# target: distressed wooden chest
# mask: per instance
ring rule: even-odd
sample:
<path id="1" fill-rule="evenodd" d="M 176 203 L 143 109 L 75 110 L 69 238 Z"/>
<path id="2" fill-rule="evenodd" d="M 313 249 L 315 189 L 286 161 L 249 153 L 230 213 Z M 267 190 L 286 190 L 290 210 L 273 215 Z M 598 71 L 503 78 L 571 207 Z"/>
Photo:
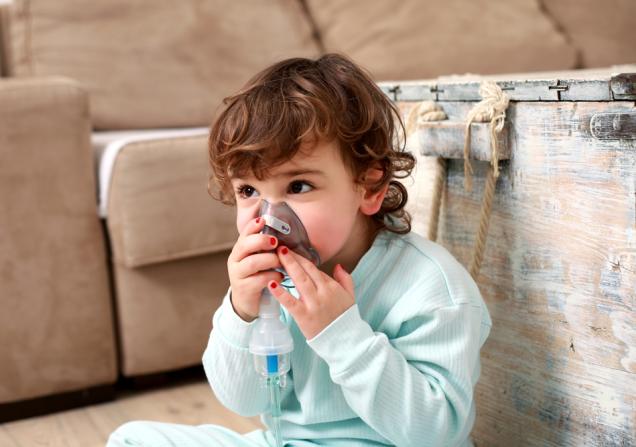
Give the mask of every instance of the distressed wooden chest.
<path id="1" fill-rule="evenodd" d="M 476 278 L 493 319 L 492 332 L 482 351 L 482 375 L 475 393 L 478 415 L 472 436 L 477 446 L 635 446 L 636 388 L 636 327 L 634 315 L 636 287 L 636 65 L 603 70 L 491 77 L 509 98 L 504 127 L 499 137 L 503 153 L 492 205 L 482 267 Z M 437 240 L 466 265 L 470 262 L 489 162 L 489 136 L 486 123 L 471 124 L 471 156 L 485 161 L 473 160 L 473 189 L 468 192 L 464 186 L 463 151 L 465 117 L 480 99 L 479 88 L 481 80 L 460 77 L 425 81 L 381 83 L 381 87 L 398 105 L 406 117 L 421 101 L 433 101 L 448 115 L 444 121 L 418 122 L 407 144 L 419 157 L 414 183 L 406 180 L 415 230 L 427 235 L 437 155 L 448 159 L 442 196 Z"/>

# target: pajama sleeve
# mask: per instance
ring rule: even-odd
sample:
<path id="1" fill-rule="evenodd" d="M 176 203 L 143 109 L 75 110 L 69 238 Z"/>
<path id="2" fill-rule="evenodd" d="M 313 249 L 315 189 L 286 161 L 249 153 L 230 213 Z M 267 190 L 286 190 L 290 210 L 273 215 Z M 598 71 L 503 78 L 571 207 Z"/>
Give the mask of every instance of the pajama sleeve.
<path id="1" fill-rule="evenodd" d="M 351 307 L 308 343 L 311 347 L 328 365 L 331 379 L 340 386 L 348 404 L 369 426 L 395 445 L 437 446 L 442 445 L 456 445 L 466 439 L 472 422 L 473 376 L 479 373 L 479 359 L 481 315 L 480 309 L 468 303 L 414 312 L 403 322 L 394 338 L 390 339 L 383 332 L 374 332 L 370 325 L 361 318 L 357 304 Z"/>
<path id="2" fill-rule="evenodd" d="M 230 300 L 230 291 L 228 291 L 221 305 L 215 313 L 213 319 L 213 325 L 208 344 L 203 356 L 203 365 L 208 381 L 218 400 L 227 408 L 240 415 L 249 417 L 261 414 L 269 411 L 269 398 L 261 378 L 256 372 L 252 355 L 249 351 L 249 343 L 250 331 L 253 324 L 243 320 L 235 313 Z M 287 385 L 282 391 L 281 400 L 285 397 L 293 386 L 292 380 L 288 378 Z"/>

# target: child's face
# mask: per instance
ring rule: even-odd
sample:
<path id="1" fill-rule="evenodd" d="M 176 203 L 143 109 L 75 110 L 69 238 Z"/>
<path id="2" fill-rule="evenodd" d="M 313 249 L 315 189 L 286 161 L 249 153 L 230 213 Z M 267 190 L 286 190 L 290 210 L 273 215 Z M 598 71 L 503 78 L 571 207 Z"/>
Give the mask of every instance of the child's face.
<path id="1" fill-rule="evenodd" d="M 258 216 L 261 199 L 265 199 L 271 203 L 286 202 L 298 216 L 306 229 L 311 244 L 317 251 L 323 264 L 339 262 L 344 264 L 351 260 L 346 258 L 356 256 L 352 252 L 359 243 L 357 239 L 364 237 L 364 219 L 369 218 L 360 213 L 360 208 L 364 195 L 364 188 L 355 183 L 352 175 L 343 162 L 336 142 L 327 143 L 321 142 L 314 146 L 303 146 L 292 159 L 270 170 L 269 174 L 264 180 L 258 180 L 252 175 L 231 180 L 237 203 L 237 227 L 240 233 L 247 223 Z"/>

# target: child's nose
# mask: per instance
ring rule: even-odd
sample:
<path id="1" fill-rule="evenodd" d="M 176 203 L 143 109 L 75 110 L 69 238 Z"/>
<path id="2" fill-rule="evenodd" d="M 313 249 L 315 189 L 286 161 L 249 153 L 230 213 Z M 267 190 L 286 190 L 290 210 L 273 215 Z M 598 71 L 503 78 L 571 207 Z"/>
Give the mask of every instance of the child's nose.
<path id="1" fill-rule="evenodd" d="M 254 204 L 252 209 L 251 210 L 251 218 L 255 219 L 261 215 L 261 211 L 263 207 L 263 201 L 267 202 L 271 205 L 275 205 L 279 204 L 283 202 L 283 200 L 279 199 L 265 197 L 261 197 L 258 201 L 258 202 Z"/>
<path id="2" fill-rule="evenodd" d="M 263 206 L 263 202 L 267 202 L 269 205 L 269 207 L 275 208 L 280 205 L 286 202 L 285 201 L 284 199 L 279 197 L 268 197 L 262 196 L 256 205 L 256 212 L 259 213 Z"/>

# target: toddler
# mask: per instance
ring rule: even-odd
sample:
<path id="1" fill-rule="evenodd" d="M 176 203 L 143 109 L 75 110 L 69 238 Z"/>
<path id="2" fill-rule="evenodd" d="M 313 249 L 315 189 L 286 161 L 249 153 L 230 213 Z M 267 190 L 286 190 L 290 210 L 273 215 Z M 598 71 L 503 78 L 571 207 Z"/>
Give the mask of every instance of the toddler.
<path id="1" fill-rule="evenodd" d="M 213 329 L 202 361 L 212 389 L 222 405 L 243 416 L 261 415 L 265 427 L 271 427 L 268 393 L 256 371 L 248 347 L 250 330 L 258 314 L 260 294 L 265 287 L 282 304 L 281 317 L 290 330 L 294 343 L 287 385 L 282 391 L 281 434 L 287 446 L 471 446 L 469 435 L 475 418 L 473 390 L 480 373 L 479 353 L 492 324 L 477 287 L 465 269 L 442 247 L 410 231 L 410 217 L 404 209 L 408 192 L 397 179 L 410 175 L 416 159 L 403 149 L 403 130 L 398 111 L 365 72 L 344 56 L 329 54 L 314 60 L 296 58 L 282 61 L 254 76 L 242 90 L 224 101 L 225 106 L 213 124 L 209 138 L 210 161 L 220 200 L 236 206 L 239 237 L 228 259 L 230 289 L 213 318 Z M 274 438 L 269 428 L 242 435 L 215 425 L 190 426 L 141 421 L 126 423 L 110 436 L 109 446 L 274 446 Z M 265 222 L 258 215 L 262 199 L 271 203 L 286 202 L 301 219 L 312 245 L 322 261 L 318 267 L 262 231 Z M 282 287 L 280 268 L 287 272 L 295 288 Z"/>

